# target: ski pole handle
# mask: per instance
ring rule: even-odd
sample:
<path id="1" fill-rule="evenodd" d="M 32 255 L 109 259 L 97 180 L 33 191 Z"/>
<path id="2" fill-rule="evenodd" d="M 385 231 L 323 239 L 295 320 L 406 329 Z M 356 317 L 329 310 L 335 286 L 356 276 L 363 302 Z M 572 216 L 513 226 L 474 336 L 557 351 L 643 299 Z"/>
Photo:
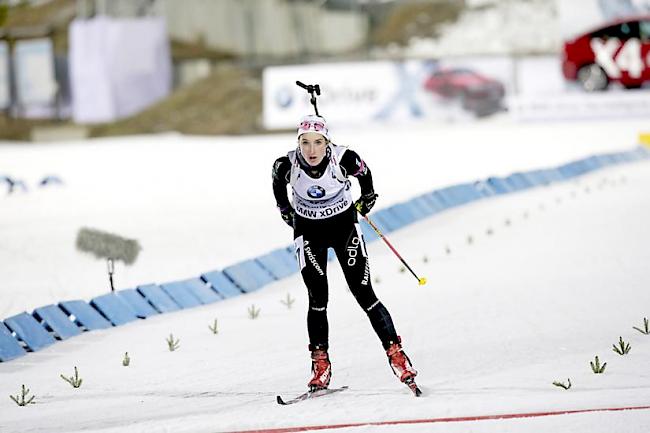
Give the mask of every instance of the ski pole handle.
<path id="1" fill-rule="evenodd" d="M 397 251 L 382 232 L 379 229 L 369 218 L 367 215 L 362 215 L 366 221 L 374 230 L 378 235 L 388 246 L 391 250 L 400 260 L 404 265 L 418 281 L 419 285 L 425 285 L 427 281 L 425 277 L 419 278 L 417 275 L 406 262 Z M 360 213 L 360 207 L 358 206 L 356 208 Z"/>

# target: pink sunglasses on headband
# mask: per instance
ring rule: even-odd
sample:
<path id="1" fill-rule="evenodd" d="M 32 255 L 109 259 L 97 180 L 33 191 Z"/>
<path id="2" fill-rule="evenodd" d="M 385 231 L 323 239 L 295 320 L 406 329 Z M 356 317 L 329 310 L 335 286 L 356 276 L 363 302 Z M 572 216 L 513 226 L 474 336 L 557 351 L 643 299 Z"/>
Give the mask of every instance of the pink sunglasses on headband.
<path id="1" fill-rule="evenodd" d="M 326 130 L 325 124 L 323 122 L 315 121 L 304 121 L 299 125 L 300 129 L 305 130 L 323 131 Z"/>

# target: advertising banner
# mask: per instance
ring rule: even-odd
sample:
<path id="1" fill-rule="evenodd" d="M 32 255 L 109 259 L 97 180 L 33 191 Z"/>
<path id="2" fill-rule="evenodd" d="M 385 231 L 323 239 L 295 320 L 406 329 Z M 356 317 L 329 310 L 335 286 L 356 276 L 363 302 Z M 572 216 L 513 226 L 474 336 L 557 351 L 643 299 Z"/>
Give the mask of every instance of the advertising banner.
<path id="1" fill-rule="evenodd" d="M 322 93 L 318 100 L 319 112 L 334 125 L 353 126 L 358 123 L 419 121 L 424 122 L 451 122 L 476 120 L 501 113 L 520 121 L 539 121 L 650 116 L 650 89 L 627 90 L 620 86 L 611 85 L 607 92 L 586 92 L 562 76 L 562 56 L 547 56 L 513 57 L 496 56 L 452 58 L 430 61 L 334 63 L 268 67 L 263 74 L 263 104 L 264 126 L 268 129 L 293 129 L 301 116 L 313 112 L 307 93 L 294 83 L 298 80 L 307 84 L 320 84 Z"/>
<path id="2" fill-rule="evenodd" d="M 8 108 L 10 104 L 9 79 L 9 61 L 8 44 L 4 41 L 0 41 L 0 111 Z"/>
<path id="3" fill-rule="evenodd" d="M 508 99 L 509 112 L 519 120 L 596 119 L 648 116 L 648 102 L 650 98 L 650 0 L 556 0 L 562 43 L 556 56 L 546 56 L 517 59 L 517 91 Z"/>
<path id="4" fill-rule="evenodd" d="M 309 95 L 294 83 L 300 81 L 306 84 L 320 84 L 322 95 L 318 98 L 319 112 L 329 120 L 340 125 L 352 125 L 356 122 L 421 121 L 432 120 L 451 121 L 483 117 L 503 111 L 507 83 L 513 82 L 512 75 L 513 69 L 511 59 L 502 58 L 470 58 L 440 61 L 426 60 L 315 64 L 269 67 L 263 73 L 263 94 L 264 126 L 269 129 L 293 128 L 301 116 L 313 111 L 309 102 Z"/>
<path id="5" fill-rule="evenodd" d="M 640 117 L 650 117 L 650 90 L 645 88 L 628 90 L 619 84 L 611 84 L 606 91 L 585 92 L 577 83 L 566 80 L 562 73 L 562 59 L 558 56 L 537 56 L 518 59 L 516 63 L 517 91 L 510 95 L 507 102 L 509 113 L 517 120 L 531 121 L 576 120 Z"/>
<path id="6" fill-rule="evenodd" d="M 650 118 L 650 92 L 644 91 L 626 92 L 579 93 L 550 94 L 542 97 L 519 96 L 512 98 L 509 102 L 510 110 L 515 120 L 534 121 L 579 120 L 610 119 L 624 119 L 634 117 L 643 117 Z"/>

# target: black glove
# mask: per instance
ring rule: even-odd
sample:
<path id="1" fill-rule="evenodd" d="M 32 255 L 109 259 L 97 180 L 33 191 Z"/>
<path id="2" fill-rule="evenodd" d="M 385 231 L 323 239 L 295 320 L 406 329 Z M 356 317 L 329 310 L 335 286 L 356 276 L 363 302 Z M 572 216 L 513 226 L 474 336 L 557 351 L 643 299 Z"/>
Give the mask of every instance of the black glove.
<path id="1" fill-rule="evenodd" d="M 285 223 L 286 223 L 291 227 L 293 228 L 294 224 L 295 211 L 291 205 L 288 205 L 288 206 L 284 208 L 280 208 L 280 210 L 281 216 Z"/>
<path id="2" fill-rule="evenodd" d="M 366 194 L 361 196 L 355 203 L 355 207 L 362 216 L 365 216 L 372 209 L 375 204 L 378 195 L 373 192 Z"/>

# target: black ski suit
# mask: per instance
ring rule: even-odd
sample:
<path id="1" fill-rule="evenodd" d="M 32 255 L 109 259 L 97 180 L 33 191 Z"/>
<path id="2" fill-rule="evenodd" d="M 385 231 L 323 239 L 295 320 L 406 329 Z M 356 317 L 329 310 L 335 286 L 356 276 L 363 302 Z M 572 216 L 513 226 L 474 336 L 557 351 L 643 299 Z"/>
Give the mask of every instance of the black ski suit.
<path id="1" fill-rule="evenodd" d="M 328 348 L 328 331 L 327 308 L 328 300 L 327 257 L 328 247 L 333 249 L 341 266 L 349 288 L 360 306 L 366 312 L 375 331 L 385 349 L 399 340 L 388 310 L 378 299 L 373 290 L 370 276 L 369 263 L 365 243 L 360 230 L 354 206 L 351 202 L 349 207 L 341 213 L 324 219 L 308 219 L 296 213 L 293 222 L 296 255 L 301 267 L 301 273 L 309 294 L 309 306 L 307 321 L 310 347 Z M 358 179 L 362 195 L 374 192 L 371 172 L 356 152 L 347 149 L 339 163 L 342 172 L 346 177 L 352 175 Z M 287 186 L 290 182 L 291 162 L 286 155 L 276 160 L 273 167 L 273 190 L 278 208 L 285 211 L 291 205 L 287 193 Z M 298 155 L 299 167 L 311 178 L 320 178 L 329 163 L 330 151 L 317 167 L 311 167 Z"/>

